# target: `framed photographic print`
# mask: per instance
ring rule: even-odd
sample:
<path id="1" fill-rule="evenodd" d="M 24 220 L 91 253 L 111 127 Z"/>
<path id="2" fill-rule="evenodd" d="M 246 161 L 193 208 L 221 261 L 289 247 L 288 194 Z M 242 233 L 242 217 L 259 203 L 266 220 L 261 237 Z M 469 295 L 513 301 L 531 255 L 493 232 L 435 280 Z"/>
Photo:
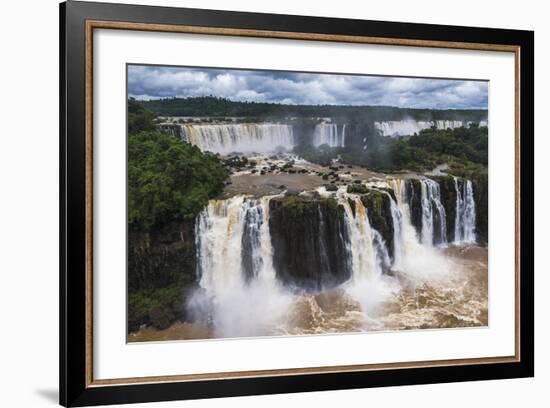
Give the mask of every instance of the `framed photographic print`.
<path id="1" fill-rule="evenodd" d="M 67 1 L 60 6 L 61 86 L 60 403 L 75 406 L 521 377 L 534 375 L 533 280 L 533 151 L 534 33 L 523 31 Z"/>

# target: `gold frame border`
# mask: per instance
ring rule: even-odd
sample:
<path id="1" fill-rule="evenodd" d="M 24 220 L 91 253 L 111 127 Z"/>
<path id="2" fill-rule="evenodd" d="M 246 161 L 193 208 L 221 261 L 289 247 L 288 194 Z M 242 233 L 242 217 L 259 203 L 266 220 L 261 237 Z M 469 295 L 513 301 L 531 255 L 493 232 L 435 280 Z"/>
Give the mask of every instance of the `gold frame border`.
<path id="1" fill-rule="evenodd" d="M 513 363 L 521 361 L 520 348 L 520 183 L 520 46 L 497 44 L 454 42 L 375 37 L 259 30 L 139 23 L 132 23 L 115 21 L 87 20 L 85 28 L 85 127 L 85 259 L 86 310 L 85 381 L 86 388 L 103 386 L 214 380 L 276 376 L 381 370 L 428 367 L 455 366 L 478 364 Z M 161 376 L 106 379 L 93 379 L 93 372 L 93 33 L 93 29 L 114 29 L 138 31 L 179 33 L 210 35 L 303 40 L 419 47 L 441 48 L 505 52 L 513 52 L 515 59 L 515 354 L 511 356 L 406 362 L 278 369 Z"/>

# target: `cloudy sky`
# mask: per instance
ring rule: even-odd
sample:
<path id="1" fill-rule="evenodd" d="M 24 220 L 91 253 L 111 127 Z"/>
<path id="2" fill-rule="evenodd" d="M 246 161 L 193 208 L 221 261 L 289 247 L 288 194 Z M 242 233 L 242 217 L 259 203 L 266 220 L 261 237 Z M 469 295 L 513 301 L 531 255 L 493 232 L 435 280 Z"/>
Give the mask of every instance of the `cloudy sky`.
<path id="1" fill-rule="evenodd" d="M 137 99 L 155 99 L 171 97 L 187 97 L 212 95 L 238 101 L 251 101 L 290 104 L 383 105 L 402 107 L 449 109 L 476 108 L 486 109 L 488 105 L 488 82 L 481 81 L 445 80 L 354 75 L 299 73 L 272 71 L 258 71 L 197 68 L 148 66 L 129 65 L 128 70 L 128 94 Z"/>

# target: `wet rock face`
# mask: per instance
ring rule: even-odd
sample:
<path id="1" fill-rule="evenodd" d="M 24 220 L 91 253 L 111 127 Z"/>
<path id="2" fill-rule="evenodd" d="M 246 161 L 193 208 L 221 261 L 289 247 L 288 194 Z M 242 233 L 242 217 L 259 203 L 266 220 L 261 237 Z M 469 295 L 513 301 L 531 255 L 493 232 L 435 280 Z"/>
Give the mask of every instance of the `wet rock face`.
<path id="1" fill-rule="evenodd" d="M 473 177 L 472 182 L 476 212 L 476 236 L 478 244 L 483 245 L 487 245 L 488 241 L 488 175 L 480 175 L 476 177 Z"/>
<path id="2" fill-rule="evenodd" d="M 371 228 L 377 230 L 385 241 L 389 256 L 393 259 L 394 255 L 394 229 L 391 211 L 391 197 L 381 191 L 371 190 L 366 194 L 361 196 L 361 200 L 366 208 Z"/>
<path id="3" fill-rule="evenodd" d="M 334 287 L 348 280 L 351 276 L 351 267 L 346 245 L 349 241 L 344 219 L 344 210 L 335 200 L 316 197 L 287 196 L 270 200 L 270 211 L 269 224 L 273 249 L 273 261 L 278 279 L 286 285 L 299 289 L 313 291 Z"/>
<path id="4" fill-rule="evenodd" d="M 422 228 L 422 211 L 421 188 L 421 182 L 417 179 L 408 179 L 405 184 L 406 194 L 408 201 L 410 212 L 411 222 L 415 229 L 419 238 L 421 236 Z"/>
<path id="5" fill-rule="evenodd" d="M 142 324 L 151 325 L 160 329 L 167 327 L 176 320 L 185 320 L 186 316 L 183 293 L 196 285 L 196 252 L 194 232 L 194 222 L 173 223 L 151 233 L 145 233 L 129 232 L 128 237 L 128 319 L 128 332 L 136 331 Z"/>
<path id="6" fill-rule="evenodd" d="M 257 265 L 261 264 L 262 260 L 259 258 L 259 254 L 253 249 L 259 247 L 261 238 L 261 226 L 263 223 L 263 218 L 262 207 L 259 205 L 255 205 L 251 210 L 246 212 L 244 223 L 244 229 L 241 240 L 242 249 L 241 253 L 242 261 L 242 267 L 246 282 L 254 278 L 258 269 Z"/>
<path id="7" fill-rule="evenodd" d="M 184 271 L 190 274 L 189 280 L 194 280 L 194 275 L 196 260 L 196 255 L 194 229 L 194 222 L 187 222 L 178 224 L 174 223 L 152 233 L 138 233 L 130 232 L 128 239 L 128 283 L 129 289 L 148 289 L 167 286 L 178 280 Z"/>

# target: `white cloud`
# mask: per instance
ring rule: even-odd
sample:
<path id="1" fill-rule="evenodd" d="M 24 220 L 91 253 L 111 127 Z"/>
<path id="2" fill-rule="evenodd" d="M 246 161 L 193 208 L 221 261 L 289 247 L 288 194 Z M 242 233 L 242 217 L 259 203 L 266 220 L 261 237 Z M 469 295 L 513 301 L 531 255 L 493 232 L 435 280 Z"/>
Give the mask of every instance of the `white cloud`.
<path id="1" fill-rule="evenodd" d="M 444 80 L 425 78 L 404 78 L 371 76 L 263 71 L 175 67 L 139 66 L 131 65 L 128 69 L 128 80 L 129 94 L 139 99 L 154 99 L 170 97 L 186 97 L 211 95 L 235 100 L 298 104 L 385 105 L 419 108 L 487 108 L 488 92 L 488 83 L 484 81 Z"/>

